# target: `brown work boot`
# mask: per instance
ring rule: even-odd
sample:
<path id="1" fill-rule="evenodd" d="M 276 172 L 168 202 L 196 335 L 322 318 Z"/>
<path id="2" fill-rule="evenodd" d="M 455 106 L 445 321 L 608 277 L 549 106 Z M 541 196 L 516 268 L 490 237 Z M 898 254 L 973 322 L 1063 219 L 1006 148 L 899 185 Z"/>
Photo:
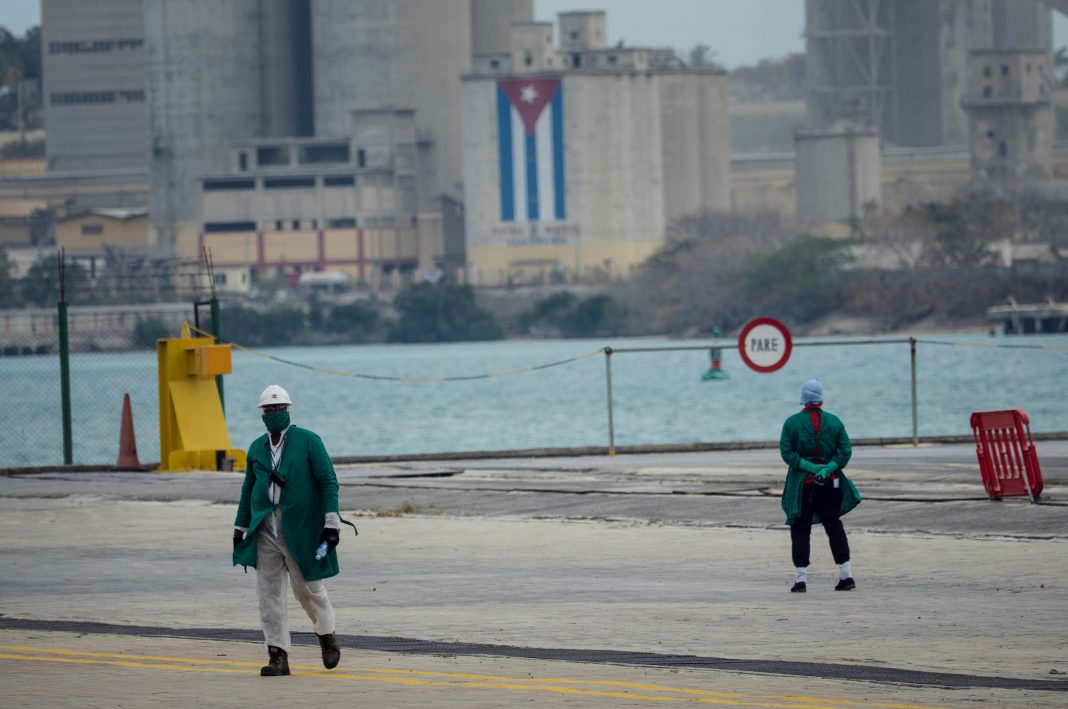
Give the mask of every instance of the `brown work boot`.
<path id="1" fill-rule="evenodd" d="M 269 660 L 268 664 L 262 667 L 260 672 L 261 676 L 285 676 L 290 675 L 290 669 L 288 663 L 288 655 L 286 651 L 280 648 L 273 646 L 269 646 Z"/>
<path id="2" fill-rule="evenodd" d="M 340 658 L 340 649 L 336 637 L 334 633 L 322 635 L 317 635 L 321 648 L 323 664 L 328 669 L 332 669 L 338 665 Z"/>

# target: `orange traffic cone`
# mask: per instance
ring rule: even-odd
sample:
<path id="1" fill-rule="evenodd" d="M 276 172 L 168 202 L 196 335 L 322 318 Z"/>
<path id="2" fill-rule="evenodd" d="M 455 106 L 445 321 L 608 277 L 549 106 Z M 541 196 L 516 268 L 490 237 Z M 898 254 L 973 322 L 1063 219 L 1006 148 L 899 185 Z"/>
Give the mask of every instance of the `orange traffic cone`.
<path id="1" fill-rule="evenodd" d="M 130 399 L 129 394 L 125 393 L 124 398 L 120 429 L 119 452 L 115 468 L 120 471 L 143 471 L 144 467 L 140 463 L 138 458 Z"/>

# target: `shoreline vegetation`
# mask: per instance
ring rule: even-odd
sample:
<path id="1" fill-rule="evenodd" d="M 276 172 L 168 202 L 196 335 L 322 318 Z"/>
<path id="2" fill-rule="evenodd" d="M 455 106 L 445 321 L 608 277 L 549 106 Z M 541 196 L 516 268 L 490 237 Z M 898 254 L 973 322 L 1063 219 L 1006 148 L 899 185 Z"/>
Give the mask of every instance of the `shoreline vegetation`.
<path id="1" fill-rule="evenodd" d="M 609 292 L 588 285 L 577 293 L 567 287 L 482 291 L 452 284 L 446 292 L 459 295 L 440 297 L 440 288 L 428 286 L 406 290 L 393 299 L 339 293 L 334 300 L 314 295 L 306 301 L 263 307 L 224 302 L 221 309 L 224 341 L 251 348 L 298 346 L 342 346 L 366 344 L 416 344 L 483 341 L 527 341 L 576 339 L 661 338 L 686 343 L 733 341 L 744 322 L 733 328 L 719 330 L 694 328 L 684 332 L 641 332 L 628 328 L 627 309 Z M 932 315 L 890 329 L 871 317 L 833 312 L 802 325 L 786 322 L 794 338 L 898 338 L 931 336 L 1000 334 L 1000 325 L 981 316 L 948 321 Z M 131 305 L 123 311 L 125 332 L 116 332 L 113 321 L 99 337 L 85 327 L 72 327 L 71 352 L 113 352 L 154 350 L 157 339 L 176 337 L 181 316 L 165 323 L 152 305 Z M 28 348 L 15 331 L 0 335 L 0 355 L 55 354 L 58 348 L 46 337 Z M 464 323 L 464 330 L 442 324 L 459 321 Z M 460 305 L 449 310 L 450 297 L 459 298 Z M 79 308 L 69 310 L 74 321 L 79 317 Z M 53 320 L 55 315 L 46 308 L 44 319 Z"/>

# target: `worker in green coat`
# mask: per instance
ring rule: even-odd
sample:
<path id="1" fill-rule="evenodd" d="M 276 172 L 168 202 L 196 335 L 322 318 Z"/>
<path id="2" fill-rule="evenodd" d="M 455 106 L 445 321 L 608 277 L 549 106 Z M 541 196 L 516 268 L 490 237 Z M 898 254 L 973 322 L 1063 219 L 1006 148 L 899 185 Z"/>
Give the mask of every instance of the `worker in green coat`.
<path id="1" fill-rule="evenodd" d="M 805 592 L 807 588 L 807 569 L 809 565 L 811 527 L 814 521 L 820 522 L 826 531 L 835 563 L 839 565 L 839 580 L 834 590 L 847 591 L 856 588 L 852 577 L 848 540 L 840 518 L 861 502 L 860 493 L 843 472 L 852 455 L 851 443 L 840 418 L 823 410 L 823 387 L 817 379 L 811 379 L 802 386 L 800 400 L 803 410 L 789 417 L 784 423 L 780 439 L 780 455 L 789 467 L 781 501 L 791 533 L 793 563 L 795 568 L 795 577 L 791 592 Z"/>
<path id="2" fill-rule="evenodd" d="M 290 634 L 287 625 L 286 577 L 295 596 L 311 620 L 320 644 L 324 666 L 330 670 L 339 663 L 340 651 L 335 634 L 335 615 L 323 580 L 340 572 L 335 548 L 339 542 L 341 520 L 338 510 L 338 483 L 327 452 L 318 434 L 290 424 L 291 399 L 283 387 L 270 385 L 260 395 L 259 405 L 267 432 L 254 441 L 247 452 L 247 465 L 235 522 L 233 564 L 256 568 L 260 617 L 269 656 L 268 664 L 261 669 L 261 676 L 289 675 Z"/>

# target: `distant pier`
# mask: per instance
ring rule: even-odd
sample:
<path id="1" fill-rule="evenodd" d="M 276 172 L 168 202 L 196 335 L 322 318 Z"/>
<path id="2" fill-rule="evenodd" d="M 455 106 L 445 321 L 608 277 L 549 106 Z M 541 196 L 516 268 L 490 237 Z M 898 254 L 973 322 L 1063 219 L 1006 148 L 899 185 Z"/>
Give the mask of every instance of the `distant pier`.
<path id="1" fill-rule="evenodd" d="M 170 330 L 176 333 L 182 322 L 193 319 L 193 309 L 189 303 L 160 303 L 154 304 L 108 306 L 73 306 L 69 312 L 69 338 L 72 352 L 121 351 L 134 348 L 134 331 L 138 321 L 157 320 Z M 0 311 L 0 356 L 51 355 L 58 353 L 58 317 L 56 308 L 26 308 Z"/>
<path id="2" fill-rule="evenodd" d="M 1068 303 L 1058 303 L 1051 300 L 1037 304 L 1019 304 L 1010 298 L 1008 304 L 988 308 L 986 312 L 987 319 L 1001 322 L 1005 334 L 1068 333 Z"/>

